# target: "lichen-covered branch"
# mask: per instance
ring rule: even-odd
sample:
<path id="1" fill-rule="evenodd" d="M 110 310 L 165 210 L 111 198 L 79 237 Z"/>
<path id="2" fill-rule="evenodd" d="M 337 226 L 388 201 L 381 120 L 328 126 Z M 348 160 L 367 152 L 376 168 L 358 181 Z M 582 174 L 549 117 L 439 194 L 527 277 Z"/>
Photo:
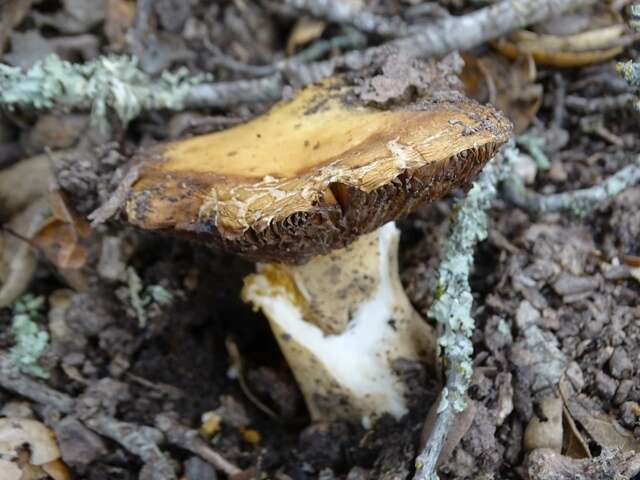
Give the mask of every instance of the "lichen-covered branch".
<path id="1" fill-rule="evenodd" d="M 281 98 L 286 79 L 297 86 L 313 83 L 332 75 L 339 69 L 359 69 L 368 66 L 381 64 L 391 54 L 398 53 L 413 58 L 438 56 L 460 49 L 468 49 L 514 30 L 579 7 L 593 4 L 597 0 L 505 0 L 463 16 L 447 17 L 419 28 L 416 32 L 396 40 L 362 50 L 353 50 L 330 60 L 305 63 L 317 53 L 277 65 L 276 73 L 263 78 L 231 82 L 205 83 L 206 78 L 202 76 L 189 77 L 185 68 L 173 73 L 164 72 L 158 79 L 151 77 L 138 68 L 137 60 L 126 57 L 102 57 L 85 64 L 73 64 L 52 56 L 36 64 L 27 72 L 5 65 L 0 65 L 0 106 L 24 105 L 39 108 L 53 108 L 91 110 L 93 122 L 104 132 L 110 128 L 105 116 L 109 109 L 114 110 L 124 125 L 144 110 L 164 108 L 178 110 L 185 108 L 225 108 L 233 105 L 262 102 L 272 102 Z"/>
<path id="2" fill-rule="evenodd" d="M 189 76 L 187 69 L 180 69 L 174 73 L 164 72 L 159 78 L 153 79 L 137 67 L 137 61 L 129 57 L 104 56 L 84 64 L 78 64 L 65 61 L 52 54 L 40 62 L 36 62 L 27 72 L 18 68 L 0 64 L 0 105 L 9 108 L 17 106 L 29 106 L 41 109 L 49 109 L 53 108 L 91 110 L 91 118 L 94 126 L 98 127 L 101 132 L 109 132 L 107 116 L 109 110 L 114 111 L 121 121 L 125 125 L 143 111 L 164 108 L 179 110 L 184 107 L 184 101 L 194 85 L 204 81 L 204 76 Z"/>
<path id="3" fill-rule="evenodd" d="M 640 155 L 635 161 L 604 180 L 599 184 L 589 188 L 549 195 L 540 194 L 526 188 L 520 179 L 512 176 L 503 183 L 503 195 L 508 201 L 532 214 L 539 214 L 562 211 L 569 212 L 579 217 L 583 217 L 589 213 L 602 202 L 615 196 L 624 190 L 640 182 Z M 512 152 L 506 152 L 505 155 L 516 155 Z"/>
<path id="4" fill-rule="evenodd" d="M 449 428 L 455 415 L 463 411 L 466 406 L 465 397 L 472 374 L 472 357 L 473 349 L 471 338 L 475 324 L 471 314 L 473 299 L 469 283 L 469 275 L 473 262 L 475 245 L 486 237 L 488 232 L 488 218 L 486 213 L 497 194 L 497 185 L 509 172 L 508 164 L 500 163 L 500 156 L 488 164 L 478 178 L 464 200 L 457 206 L 448 237 L 442 248 L 442 259 L 438 273 L 438 287 L 435 300 L 429 312 L 445 329 L 438 342 L 443 349 L 447 367 L 447 378 L 446 385 L 440 396 L 437 416 L 434 427 L 422 453 L 416 458 L 416 472 L 413 480 L 431 480 L 437 477 L 435 470 Z"/>

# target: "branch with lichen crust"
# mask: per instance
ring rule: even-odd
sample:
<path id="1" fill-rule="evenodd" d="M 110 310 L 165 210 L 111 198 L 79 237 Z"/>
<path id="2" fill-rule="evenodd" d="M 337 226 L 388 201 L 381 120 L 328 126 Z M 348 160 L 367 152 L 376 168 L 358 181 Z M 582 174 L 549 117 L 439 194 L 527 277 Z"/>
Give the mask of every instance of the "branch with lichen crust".
<path id="1" fill-rule="evenodd" d="M 486 213 L 496 196 L 498 183 L 507 176 L 510 170 L 508 164 L 502 163 L 500 154 L 486 166 L 467 195 L 456 208 L 449 235 L 442 248 L 442 260 L 438 273 L 439 278 L 437 296 L 429 312 L 431 316 L 444 326 L 444 333 L 439 339 L 439 344 L 444 350 L 444 357 L 447 363 L 447 382 L 441 393 L 439 400 L 438 413 L 433 429 L 423 451 L 416 459 L 416 472 L 413 480 L 430 480 L 438 478 L 435 472 L 444 441 L 455 415 L 463 411 L 466 406 L 465 396 L 472 376 L 472 361 L 473 347 L 471 339 L 475 324 L 471 314 L 473 300 L 468 278 L 473 262 L 475 245 L 488 235 L 488 218 Z"/>
<path id="2" fill-rule="evenodd" d="M 98 127 L 100 132 L 105 133 L 109 131 L 107 116 L 109 110 L 114 111 L 121 121 L 125 125 L 143 111 L 164 108 L 175 110 L 181 110 L 193 86 L 205 80 L 205 75 L 189 76 L 187 69 L 183 68 L 173 73 L 165 72 L 157 79 L 153 79 L 138 68 L 137 59 L 129 57 L 105 56 L 84 64 L 77 64 L 62 60 L 54 54 L 36 63 L 27 72 L 19 68 L 0 64 L 0 105 L 9 108 L 17 106 L 30 106 L 40 109 L 48 109 L 52 108 L 90 110 L 92 125 Z"/>
<path id="3" fill-rule="evenodd" d="M 512 176 L 503 183 L 503 197 L 516 206 L 530 213 L 537 215 L 545 213 L 566 211 L 580 218 L 587 215 L 602 202 L 615 196 L 624 190 L 640 182 L 640 156 L 633 162 L 593 187 L 555 194 L 545 195 L 527 189 L 519 178 Z M 505 155 L 518 155 L 514 152 L 505 152 Z"/>
<path id="4" fill-rule="evenodd" d="M 337 69 L 356 70 L 366 66 L 381 64 L 389 54 L 400 53 L 409 57 L 430 57 L 442 55 L 458 49 L 468 49 L 514 30 L 579 7 L 595 3 L 595 0 L 505 0 L 460 17 L 449 17 L 421 27 L 415 34 L 362 50 L 354 50 L 333 59 L 310 63 L 288 62 L 283 70 L 264 78 L 216 83 L 203 83 L 207 79 L 202 76 L 188 77 L 186 69 L 181 69 L 174 73 L 165 72 L 155 80 L 140 70 L 135 59 L 124 57 L 102 57 L 85 64 L 71 64 L 51 55 L 25 72 L 15 67 L 0 64 L 0 106 L 23 105 L 47 109 L 54 108 L 92 110 L 92 120 L 102 132 L 108 131 L 109 125 L 106 119 L 107 108 L 112 108 L 125 124 L 145 110 L 216 107 L 223 108 L 239 104 L 277 101 L 282 95 L 285 77 L 298 86 L 316 82 L 334 74 Z"/>

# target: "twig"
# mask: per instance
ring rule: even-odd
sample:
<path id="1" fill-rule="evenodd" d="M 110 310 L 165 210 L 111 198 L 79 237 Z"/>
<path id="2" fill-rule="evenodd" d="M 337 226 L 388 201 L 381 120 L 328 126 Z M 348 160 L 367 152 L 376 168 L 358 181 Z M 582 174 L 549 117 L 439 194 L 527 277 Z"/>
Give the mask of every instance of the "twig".
<path id="1" fill-rule="evenodd" d="M 18 106 L 31 106 L 37 108 L 83 109 L 91 111 L 91 123 L 102 133 L 109 133 L 110 127 L 107 117 L 109 111 L 115 112 L 124 126 L 144 110 L 168 108 L 181 110 L 184 106 L 183 102 L 193 85 L 204 80 L 204 76 L 189 76 L 185 68 L 172 73 L 165 72 L 158 78 L 153 79 L 139 68 L 136 60 L 128 57 L 103 56 L 84 64 L 75 64 L 62 60 L 53 54 L 36 63 L 28 71 L 24 72 L 18 68 L 0 64 L 0 106 L 11 108 Z"/>
<path id="2" fill-rule="evenodd" d="M 157 445 L 163 441 L 163 436 L 158 430 L 145 426 L 122 422 L 105 415 L 99 415 L 85 420 L 86 425 L 96 432 L 117 442 L 130 452 L 142 459 L 145 464 L 140 475 L 140 480 L 177 480 L 176 474 L 168 458 L 163 453 Z"/>
<path id="3" fill-rule="evenodd" d="M 212 45 L 208 47 L 214 52 L 215 56 L 209 62 L 212 66 L 219 65 L 233 71 L 257 77 L 272 75 L 278 72 L 283 72 L 290 70 L 298 65 L 313 61 L 331 51 L 335 49 L 346 49 L 359 48 L 366 45 L 366 38 L 358 31 L 352 29 L 344 35 L 337 36 L 327 40 L 322 40 L 316 41 L 313 45 L 290 57 L 280 60 L 268 65 L 248 65 L 236 60 L 220 51 L 217 47 Z"/>
<path id="4" fill-rule="evenodd" d="M 392 36 L 394 37 L 406 35 L 410 29 L 400 18 L 396 17 L 387 18 L 373 13 L 363 8 L 358 7 L 353 3 L 340 0 L 285 0 L 285 4 L 298 10 L 309 12 L 314 16 L 322 18 L 332 22 L 350 24 L 362 31 L 383 36 Z"/>
<path id="5" fill-rule="evenodd" d="M 373 47 L 363 51 L 356 51 L 345 54 L 338 66 L 357 69 L 372 63 L 379 63 L 380 57 L 386 57 L 390 50 L 394 53 L 399 53 L 415 58 L 445 55 L 455 50 L 466 50 L 485 42 L 499 37 L 519 28 L 538 23 L 548 18 L 554 17 L 573 9 L 595 4 L 598 0 L 503 0 L 503 1 L 462 16 L 447 17 L 422 27 L 417 34 L 391 41 L 378 47 Z"/>
<path id="6" fill-rule="evenodd" d="M 206 83 L 193 86 L 184 100 L 184 106 L 187 108 L 200 108 L 205 107 L 224 108 L 240 104 L 266 102 L 271 102 L 276 101 L 281 98 L 284 85 L 281 73 L 254 80 L 243 80 L 232 82 Z"/>
<path id="7" fill-rule="evenodd" d="M 607 96 L 592 98 L 587 98 L 574 95 L 570 95 L 566 97 L 566 107 L 574 112 L 586 114 L 604 113 L 632 108 L 637 100 L 636 96 L 630 93 L 624 93 L 613 96 Z"/>
<path id="8" fill-rule="evenodd" d="M 400 53 L 412 58 L 438 56 L 459 49 L 467 49 L 512 31 L 573 9 L 594 3 L 598 0 L 505 0 L 460 17 L 447 17 L 420 28 L 418 33 L 364 50 L 354 50 L 332 59 L 308 64 L 299 61 L 286 63 L 282 72 L 255 80 L 243 80 L 234 82 L 202 83 L 202 78 L 185 78 L 184 71 L 173 75 L 164 74 L 159 80 L 151 80 L 142 72 L 135 69 L 135 63 L 103 56 L 96 62 L 83 65 L 74 65 L 58 60 L 48 69 L 43 67 L 52 57 L 25 74 L 12 67 L 0 65 L 0 104 L 15 105 L 31 105 L 37 108 L 91 109 L 98 124 L 105 128 L 104 112 L 107 106 L 113 108 L 125 123 L 144 109 L 170 108 L 175 109 L 212 107 L 223 108 L 240 104 L 275 101 L 281 98 L 284 84 L 283 74 L 298 86 L 316 82 L 331 75 L 339 68 L 357 70 L 367 66 L 382 64 L 389 54 Z M 124 78 L 114 78 L 114 69 L 122 74 Z M 96 69 L 99 75 L 91 79 Z M 132 78 L 132 85 L 126 82 Z"/>
<path id="9" fill-rule="evenodd" d="M 32 400 L 39 404 L 48 405 L 64 413 L 68 414 L 73 412 L 75 408 L 75 401 L 69 396 L 48 387 L 40 382 L 34 380 L 20 373 L 5 356 L 0 355 L 0 387 Z"/>
<path id="10" fill-rule="evenodd" d="M 115 441 L 131 453 L 141 458 L 145 464 L 140 478 L 144 480 L 176 480 L 176 475 L 168 459 L 157 446 L 165 441 L 162 429 L 170 442 L 196 453 L 219 470 L 229 475 L 237 474 L 241 471 L 238 467 L 229 462 L 203 442 L 194 431 L 188 429 L 173 421 L 167 415 L 160 415 L 156 420 L 159 430 L 151 427 L 123 422 L 107 415 L 99 414 L 83 419 L 84 423 L 94 431 Z M 0 387 L 29 399 L 39 404 L 49 406 L 65 414 L 74 414 L 76 410 L 76 403 L 74 399 L 20 373 L 4 355 L 0 355 Z"/>
<path id="11" fill-rule="evenodd" d="M 168 441 L 203 458 L 217 469 L 230 476 L 240 473 L 241 469 L 227 460 L 214 450 L 205 442 L 202 439 L 197 431 L 190 429 L 176 421 L 170 416 L 165 414 L 161 414 L 155 417 L 155 425 L 160 431 L 164 432 L 167 437 Z"/>
<path id="12" fill-rule="evenodd" d="M 432 431 L 423 450 L 416 459 L 416 472 L 413 480 L 431 480 L 439 478 L 435 472 L 445 439 L 455 415 L 463 411 L 466 406 L 465 396 L 471 379 L 473 346 L 470 340 L 475 323 L 471 315 L 473 299 L 469 283 L 469 275 L 473 262 L 475 245 L 488 235 L 488 220 L 486 212 L 497 194 L 497 184 L 509 173 L 509 165 L 495 158 L 485 168 L 463 201 L 459 204 L 450 229 L 450 233 L 442 248 L 442 260 L 438 274 L 439 279 L 437 296 L 429 312 L 431 316 L 444 326 L 444 332 L 438 342 L 444 349 L 444 356 L 448 366 L 446 386 L 441 392 L 437 417 Z"/>
<path id="13" fill-rule="evenodd" d="M 519 179 L 512 177 L 505 181 L 503 187 L 504 197 L 513 204 L 533 214 L 540 214 L 552 212 L 568 211 L 580 217 L 584 216 L 594 209 L 598 204 L 615 196 L 624 190 L 640 182 L 640 156 L 638 156 L 634 163 L 626 166 L 597 185 L 589 188 L 549 195 L 543 195 L 526 188 Z"/>

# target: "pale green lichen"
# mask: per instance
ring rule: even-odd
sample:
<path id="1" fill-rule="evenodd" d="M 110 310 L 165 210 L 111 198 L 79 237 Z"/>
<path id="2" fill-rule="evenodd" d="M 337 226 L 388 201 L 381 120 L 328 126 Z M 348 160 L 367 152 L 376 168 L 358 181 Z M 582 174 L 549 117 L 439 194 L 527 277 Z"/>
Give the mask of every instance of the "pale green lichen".
<path id="1" fill-rule="evenodd" d="M 545 138 L 531 131 L 516 137 L 516 143 L 521 147 L 527 150 L 536 163 L 539 169 L 544 170 L 548 170 L 551 165 L 550 161 L 543 148 L 545 144 Z"/>
<path id="2" fill-rule="evenodd" d="M 48 378 L 50 374 L 37 364 L 48 345 L 49 337 L 48 333 L 40 328 L 36 322 L 41 316 L 40 312 L 44 304 L 44 297 L 38 297 L 28 294 L 19 299 L 16 303 L 13 310 L 12 333 L 16 341 L 9 353 L 9 361 L 24 373 L 43 378 Z"/>
<path id="3" fill-rule="evenodd" d="M 154 303 L 162 306 L 171 304 L 174 299 L 174 295 L 167 289 L 159 285 L 154 285 L 144 286 L 139 276 L 133 267 L 127 268 L 127 277 L 130 303 L 136 315 L 140 329 L 146 327 L 148 320 L 148 309 Z"/>
<path id="4" fill-rule="evenodd" d="M 413 480 L 437 480 L 436 465 L 449 429 L 455 415 L 466 409 L 466 395 L 473 371 L 472 355 L 473 347 L 471 340 L 475 324 L 471 314 L 473 299 L 469 282 L 469 276 L 474 260 L 474 251 L 476 244 L 488 235 L 488 219 L 487 212 L 496 196 L 498 184 L 511 173 L 511 164 L 501 155 L 501 160 L 491 160 L 484 169 L 465 198 L 455 207 L 449 234 L 442 248 L 436 295 L 429 314 L 444 326 L 443 333 L 439 339 L 439 345 L 444 349 L 444 356 L 447 363 L 447 382 L 441 393 L 437 409 L 437 415 L 431 432 L 423 450 L 416 459 L 416 471 Z M 514 149 L 511 144 L 506 149 Z"/>
<path id="5" fill-rule="evenodd" d="M 30 106 L 40 109 L 60 108 L 71 109 L 90 109 L 92 125 L 98 128 L 101 133 L 109 132 L 108 113 L 111 109 L 125 125 L 145 110 L 164 109 L 179 110 L 183 108 L 185 99 L 193 86 L 208 78 L 202 75 L 190 77 L 187 69 L 182 68 L 174 72 L 163 72 L 159 78 L 152 78 L 139 68 L 137 59 L 124 56 L 104 56 L 84 64 L 77 64 L 65 61 L 53 54 L 41 61 L 37 62 L 26 72 L 18 68 L 0 64 L 0 105 L 13 106 Z"/>
<path id="6" fill-rule="evenodd" d="M 467 195 L 457 207 L 448 238 L 442 247 L 442 260 L 438 274 L 439 281 L 437 289 L 439 294 L 429 312 L 431 316 L 444 326 L 444 332 L 439 341 L 449 365 L 450 373 L 457 373 L 448 377 L 457 379 L 453 384 L 447 383 L 447 396 L 443 394 L 439 411 L 449 405 L 457 412 L 463 411 L 466 406 L 465 396 L 472 373 L 472 360 L 473 346 L 470 340 L 475 324 L 471 314 L 473 299 L 468 279 L 473 262 L 475 245 L 486 237 L 488 220 L 486 212 L 496 196 L 498 183 L 505 176 L 508 169 L 492 160 L 485 168 Z"/>
<path id="7" fill-rule="evenodd" d="M 628 61 L 624 62 L 617 63 L 617 69 L 618 71 L 636 91 L 640 92 L 640 62 Z M 630 19 L 629 23 L 632 28 L 639 32 L 640 32 L 640 3 L 636 3 L 630 7 Z M 640 100 L 636 104 L 636 108 L 640 111 Z"/>

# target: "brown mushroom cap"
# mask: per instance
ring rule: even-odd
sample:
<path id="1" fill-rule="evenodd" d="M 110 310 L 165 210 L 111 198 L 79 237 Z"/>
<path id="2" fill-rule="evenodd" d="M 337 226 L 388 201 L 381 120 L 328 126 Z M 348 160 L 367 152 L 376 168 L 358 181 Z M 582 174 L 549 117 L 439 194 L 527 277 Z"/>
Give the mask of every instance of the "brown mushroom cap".
<path id="1" fill-rule="evenodd" d="M 253 259 L 293 263 L 346 246 L 357 237 L 401 216 L 422 203 L 440 198 L 455 188 L 468 183 L 508 138 L 511 132 L 511 124 L 491 106 L 482 106 L 460 95 L 449 95 L 443 100 L 424 100 L 400 107 L 384 110 L 364 105 L 352 88 L 334 79 L 305 89 L 292 100 L 276 105 L 267 113 L 245 124 L 223 131 L 161 145 L 139 155 L 143 163 L 138 181 L 134 184 L 126 206 L 128 221 L 143 228 L 181 233 Z"/>

